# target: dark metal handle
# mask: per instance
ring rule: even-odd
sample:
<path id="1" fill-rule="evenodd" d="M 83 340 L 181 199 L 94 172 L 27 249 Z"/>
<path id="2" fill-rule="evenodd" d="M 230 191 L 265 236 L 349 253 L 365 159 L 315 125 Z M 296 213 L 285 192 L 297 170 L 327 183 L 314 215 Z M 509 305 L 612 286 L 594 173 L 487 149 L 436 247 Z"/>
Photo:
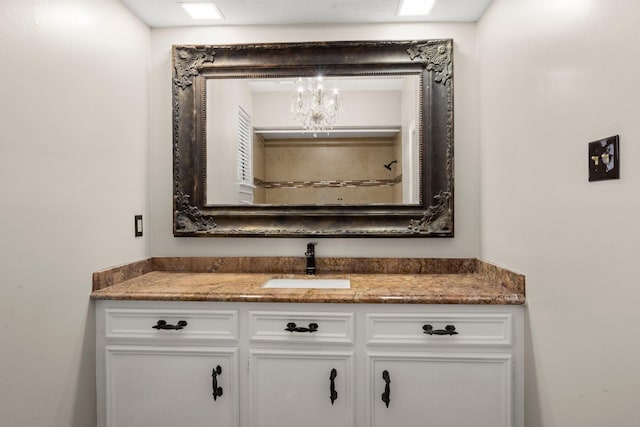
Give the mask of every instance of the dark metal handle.
<path id="1" fill-rule="evenodd" d="M 317 332 L 318 328 L 318 324 L 316 323 L 309 323 L 308 327 L 298 327 L 297 328 L 296 323 L 290 322 L 284 330 L 290 332 L 308 332 L 310 333 Z"/>
<path id="2" fill-rule="evenodd" d="M 385 388 L 384 392 L 381 397 L 387 408 L 389 407 L 390 399 L 390 378 L 389 374 L 387 370 L 382 371 L 382 378 L 384 379 L 385 383 Z"/>
<path id="3" fill-rule="evenodd" d="M 331 370 L 330 377 L 330 399 L 333 406 L 335 400 L 337 400 L 338 394 L 336 390 L 335 389 L 335 379 L 337 375 L 337 372 L 335 368 Z"/>
<path id="4" fill-rule="evenodd" d="M 160 330 L 180 330 L 187 326 L 187 321 L 181 320 L 175 325 L 167 324 L 166 320 L 158 320 L 156 324 L 157 325 L 152 326 L 152 328 Z"/>
<path id="5" fill-rule="evenodd" d="M 453 325 L 446 325 L 444 330 L 442 329 L 434 330 L 432 325 L 427 324 L 423 326 L 424 333 L 430 335 L 455 335 L 459 333 L 455 331 L 455 326 Z"/>
<path id="6" fill-rule="evenodd" d="M 219 386 L 218 385 L 217 380 L 217 376 L 221 374 L 222 370 L 221 366 L 218 365 L 217 367 L 213 369 L 212 374 L 212 387 L 213 393 L 212 393 L 214 401 L 216 401 L 218 397 L 223 395 L 223 388 Z"/>

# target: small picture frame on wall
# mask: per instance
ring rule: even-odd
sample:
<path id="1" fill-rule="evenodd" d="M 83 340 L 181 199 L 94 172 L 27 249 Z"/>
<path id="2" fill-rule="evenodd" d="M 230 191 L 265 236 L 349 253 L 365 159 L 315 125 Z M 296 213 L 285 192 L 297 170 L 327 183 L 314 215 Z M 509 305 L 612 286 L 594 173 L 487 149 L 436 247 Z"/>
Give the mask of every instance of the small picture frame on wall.
<path id="1" fill-rule="evenodd" d="M 619 135 L 609 137 L 588 143 L 589 181 L 597 181 L 613 179 L 619 179 L 620 175 L 619 142 Z"/>

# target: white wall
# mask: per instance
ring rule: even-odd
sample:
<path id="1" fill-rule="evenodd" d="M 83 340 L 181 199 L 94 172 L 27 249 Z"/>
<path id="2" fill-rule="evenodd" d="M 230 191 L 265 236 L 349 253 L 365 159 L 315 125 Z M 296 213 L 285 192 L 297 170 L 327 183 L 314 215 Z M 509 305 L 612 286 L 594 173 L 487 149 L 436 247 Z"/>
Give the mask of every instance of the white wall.
<path id="1" fill-rule="evenodd" d="M 412 79 L 405 79 L 402 91 L 402 102 L 401 106 L 402 126 L 401 157 L 397 156 L 402 168 L 403 179 L 402 188 L 402 197 L 403 203 L 416 203 L 419 199 L 419 187 L 420 183 L 419 170 L 420 166 L 419 153 L 418 127 L 418 123 L 416 119 L 420 115 L 419 96 L 420 91 L 419 82 Z"/>
<path id="2" fill-rule="evenodd" d="M 148 172 L 148 67 L 149 31 L 116 0 L 75 1 L 69 0 L 1 0 L 0 5 L 0 56 L 3 62 L 0 83 L 0 289 L 0 424 L 4 427 L 85 427 L 95 425 L 95 347 L 93 311 L 89 298 L 92 272 L 105 267 L 146 257 L 147 238 L 133 238 L 134 214 L 149 214 L 146 201 Z"/>
<path id="3" fill-rule="evenodd" d="M 252 94 L 246 80 L 238 79 L 230 80 L 208 79 L 206 89 L 207 93 L 216 94 L 216 96 L 208 96 L 206 101 L 207 121 L 206 128 L 215 131 L 207 133 L 207 174 L 206 199 L 208 204 L 239 204 L 242 196 L 239 192 L 238 151 L 237 141 L 238 137 L 239 108 L 241 107 L 250 117 L 254 117 Z M 221 141 L 234 141 L 230 144 L 218 144 L 214 142 Z"/>
<path id="4" fill-rule="evenodd" d="M 212 238 L 173 238 L 172 233 L 172 162 L 171 107 L 171 44 L 207 44 L 316 41 L 321 40 L 367 40 L 441 38 L 453 38 L 455 42 L 455 110 L 456 132 L 455 138 L 456 174 L 456 238 L 450 239 L 321 239 L 317 249 L 318 256 L 477 257 L 480 251 L 478 106 L 477 101 L 477 69 L 475 24 L 405 24 L 401 25 L 349 25 L 328 27 L 311 25 L 284 27 L 216 27 L 153 29 L 151 33 L 150 108 L 151 122 L 151 168 L 152 256 L 264 256 L 303 255 L 306 239 Z"/>
<path id="5" fill-rule="evenodd" d="M 374 90 L 372 91 L 341 91 L 340 95 L 342 100 L 343 110 L 337 117 L 334 127 L 369 127 L 400 126 L 400 91 Z M 254 126 L 258 128 L 294 128 L 300 126 L 291 112 L 292 99 L 295 93 L 295 86 L 290 93 L 284 92 L 258 92 L 253 94 L 254 106 Z"/>
<path id="6" fill-rule="evenodd" d="M 639 426 L 638 397 L 640 393 L 640 309 L 640 283 L 636 268 L 639 262 L 640 226 L 640 168 L 639 85 L 640 53 L 640 3 L 635 0 L 496 0 L 477 27 L 481 85 L 482 257 L 527 274 L 528 323 L 526 364 L 526 427 Z M 619 133 L 621 141 L 621 180 L 589 183 L 587 179 L 587 142 Z"/>

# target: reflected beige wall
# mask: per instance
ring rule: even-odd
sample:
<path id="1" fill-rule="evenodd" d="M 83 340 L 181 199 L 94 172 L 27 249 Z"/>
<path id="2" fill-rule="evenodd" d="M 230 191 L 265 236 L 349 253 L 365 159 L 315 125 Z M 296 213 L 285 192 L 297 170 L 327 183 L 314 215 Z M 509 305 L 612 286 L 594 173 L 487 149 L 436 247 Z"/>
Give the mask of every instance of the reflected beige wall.
<path id="1" fill-rule="evenodd" d="M 254 133 L 253 139 L 252 154 L 254 182 L 255 184 L 256 180 L 265 181 L 265 161 L 264 144 L 262 138 L 258 135 Z M 266 197 L 265 188 L 257 185 L 254 189 L 254 196 L 253 200 L 254 204 L 262 204 L 266 203 Z"/>
<path id="2" fill-rule="evenodd" d="M 401 182 L 391 186 L 388 182 L 400 175 L 401 167 L 394 163 L 390 172 L 383 166 L 394 160 L 400 161 L 401 157 L 397 155 L 398 149 L 394 139 L 361 138 L 355 139 L 282 140 L 265 142 L 263 150 L 264 156 L 264 179 L 259 174 L 256 168 L 256 177 L 277 188 L 265 188 L 265 203 L 272 204 L 344 204 L 399 203 L 402 199 Z M 261 149 L 256 149 L 253 153 L 259 153 Z M 255 196 L 256 203 L 260 203 Z"/>
<path id="3" fill-rule="evenodd" d="M 387 186 L 382 186 L 378 187 L 352 187 L 322 188 L 301 187 L 299 188 L 274 188 L 266 190 L 267 198 L 267 203 L 272 204 L 340 204 L 373 204 L 378 203 L 385 204 L 392 203 L 393 195 L 393 187 Z"/>
<path id="4" fill-rule="evenodd" d="M 399 133 L 394 140 L 394 158 L 399 162 L 393 165 L 392 168 L 393 176 L 396 177 L 402 174 L 403 167 L 402 166 L 403 155 L 402 154 L 402 143 L 403 137 L 402 133 Z M 393 203 L 399 204 L 403 203 L 403 190 L 402 181 L 393 186 Z"/>

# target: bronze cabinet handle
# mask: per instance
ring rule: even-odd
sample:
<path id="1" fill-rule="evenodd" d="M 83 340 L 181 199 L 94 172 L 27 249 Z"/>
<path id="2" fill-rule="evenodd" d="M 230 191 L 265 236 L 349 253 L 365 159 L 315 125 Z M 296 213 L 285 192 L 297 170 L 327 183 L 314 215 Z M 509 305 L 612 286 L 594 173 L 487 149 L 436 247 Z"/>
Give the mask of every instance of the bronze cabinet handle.
<path id="1" fill-rule="evenodd" d="M 187 321 L 183 320 L 177 321 L 179 322 L 175 325 L 167 324 L 168 323 L 164 320 L 158 320 L 156 324 L 157 325 L 152 326 L 152 328 L 160 330 L 180 330 L 187 326 Z"/>
<path id="2" fill-rule="evenodd" d="M 434 330 L 432 325 L 427 324 L 423 326 L 424 334 L 433 335 L 455 335 L 459 333 L 456 330 L 454 325 L 447 325 L 446 324 L 445 329 L 440 329 Z"/>
<path id="3" fill-rule="evenodd" d="M 216 401 L 218 397 L 223 395 L 223 388 L 220 386 L 218 386 L 217 377 L 222 373 L 222 369 L 220 365 L 217 366 L 217 367 L 213 369 L 211 376 L 212 376 L 212 389 L 213 393 L 212 393 L 214 401 Z"/>
<path id="4" fill-rule="evenodd" d="M 309 323 L 308 327 L 299 327 L 295 324 L 297 323 L 290 322 L 284 330 L 290 332 L 308 332 L 310 333 L 317 332 L 319 327 L 317 323 Z"/>
<path id="5" fill-rule="evenodd" d="M 333 405 L 335 400 L 337 400 L 338 396 L 338 394 L 335 388 L 335 379 L 337 375 L 337 372 L 335 368 L 331 370 L 330 375 L 330 396 L 331 404 Z"/>
<path id="6" fill-rule="evenodd" d="M 389 407 L 390 401 L 390 376 L 388 371 L 384 370 L 382 373 L 382 377 L 385 382 L 385 389 L 381 397 L 387 408 Z"/>

